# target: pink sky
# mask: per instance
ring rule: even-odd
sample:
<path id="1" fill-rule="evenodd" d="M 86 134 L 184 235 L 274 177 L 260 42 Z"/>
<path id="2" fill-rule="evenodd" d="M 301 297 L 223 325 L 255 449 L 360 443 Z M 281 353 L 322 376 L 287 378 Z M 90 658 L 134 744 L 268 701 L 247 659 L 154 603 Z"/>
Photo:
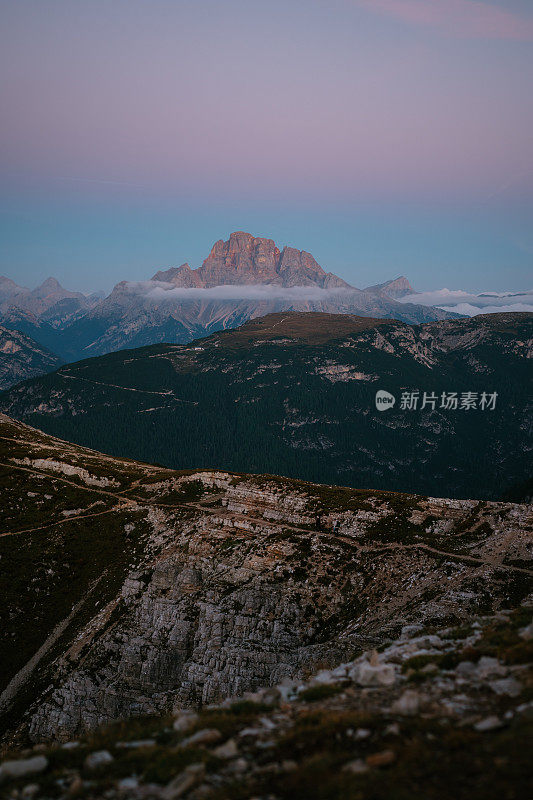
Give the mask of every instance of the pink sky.
<path id="1" fill-rule="evenodd" d="M 479 0 L 354 0 L 354 2 L 372 11 L 391 15 L 410 24 L 434 27 L 447 33 L 467 37 L 505 39 L 524 41 L 533 41 L 533 19 L 525 14 L 515 12 L 509 9 L 509 3 L 501 4 Z"/>
<path id="2" fill-rule="evenodd" d="M 472 212 L 494 201 L 525 219 L 533 197 L 533 48 L 533 4 L 528 0 L 283 0 L 112 0 L 28 0 L 18 3 L 0 1 L 0 106 L 3 112 L 0 133 L 0 200 L 8 230 L 13 207 L 34 208 L 40 203 L 71 213 L 74 201 L 99 203 L 103 213 L 119 190 L 126 203 L 139 203 L 144 191 L 156 202 L 200 204 L 215 216 L 222 207 L 245 210 L 270 204 L 298 212 L 311 205 L 327 214 L 332 207 L 387 208 L 387 216 L 407 204 L 443 203 Z"/>

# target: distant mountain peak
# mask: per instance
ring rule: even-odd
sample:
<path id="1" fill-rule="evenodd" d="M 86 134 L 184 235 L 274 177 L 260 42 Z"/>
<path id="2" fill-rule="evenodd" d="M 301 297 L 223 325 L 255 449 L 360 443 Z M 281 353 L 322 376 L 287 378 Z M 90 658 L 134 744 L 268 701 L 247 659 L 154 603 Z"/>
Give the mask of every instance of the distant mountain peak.
<path id="1" fill-rule="evenodd" d="M 39 286 L 34 289 L 32 293 L 40 296 L 44 294 L 50 294 L 64 291 L 64 289 L 56 278 L 50 276 Z"/>
<path id="2" fill-rule="evenodd" d="M 281 251 L 272 239 L 254 236 L 244 231 L 236 231 L 231 233 L 227 242 L 221 239 L 214 243 L 208 256 L 200 268 L 192 270 L 188 264 L 184 264 L 179 267 L 157 272 L 152 280 L 169 282 L 178 287 L 210 288 L 222 285 L 274 284 L 286 287 L 303 286 L 313 286 L 321 288 L 354 288 L 333 273 L 326 273 L 309 252 L 286 246 Z"/>
<path id="3" fill-rule="evenodd" d="M 15 282 L 11 279 L 6 276 L 0 275 L 0 285 L 3 286 L 8 286 L 15 287 L 19 288 Z"/>
<path id="4" fill-rule="evenodd" d="M 41 284 L 41 288 L 47 288 L 55 290 L 63 288 L 57 279 L 52 276 L 50 276 Z"/>
<path id="5" fill-rule="evenodd" d="M 381 294 L 396 299 L 411 294 L 416 294 L 416 292 L 411 285 L 405 276 L 402 275 L 383 283 L 367 287 L 365 291 L 377 294 Z"/>
<path id="6" fill-rule="evenodd" d="M 6 276 L 0 276 L 0 300 L 5 300 L 13 297 L 18 294 L 27 292 L 28 290 L 22 287 L 17 284 L 11 279 Z"/>

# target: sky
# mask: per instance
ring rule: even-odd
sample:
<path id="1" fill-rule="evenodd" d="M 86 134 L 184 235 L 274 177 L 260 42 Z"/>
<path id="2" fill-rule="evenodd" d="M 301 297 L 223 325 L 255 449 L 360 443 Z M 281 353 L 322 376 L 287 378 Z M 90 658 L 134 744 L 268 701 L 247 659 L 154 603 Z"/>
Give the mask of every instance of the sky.
<path id="1" fill-rule="evenodd" d="M 324 268 L 361 287 L 405 274 L 416 289 L 521 290 L 533 288 L 533 5 L 527 0 L 177 0 L 0 0 L 0 273 L 31 287 L 52 274 L 70 288 L 108 290 L 121 279 L 144 281 L 156 271 L 187 261 L 198 267 L 215 241 L 241 229 L 311 252 Z"/>

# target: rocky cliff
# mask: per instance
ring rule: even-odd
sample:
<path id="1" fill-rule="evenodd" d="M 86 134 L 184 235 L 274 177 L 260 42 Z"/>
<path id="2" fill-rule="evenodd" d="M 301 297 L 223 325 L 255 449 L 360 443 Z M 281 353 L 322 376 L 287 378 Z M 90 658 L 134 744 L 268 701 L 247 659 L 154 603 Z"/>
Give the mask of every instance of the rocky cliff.
<path id="1" fill-rule="evenodd" d="M 526 745 L 532 722 L 533 601 L 530 596 L 519 608 L 474 618 L 460 626 L 427 628 L 421 623 L 404 627 L 396 640 L 331 669 L 322 669 L 305 680 L 284 679 L 277 687 L 263 688 L 207 707 L 121 721 L 58 746 L 41 744 L 8 753 L 0 767 L 0 779 L 10 798 L 85 797 L 92 798 L 154 800 L 239 800 L 252 797 L 285 800 L 384 800 L 417 797 L 433 800 L 517 800 L 530 796 L 533 787 L 529 751 Z"/>
<path id="2" fill-rule="evenodd" d="M 184 474 L 97 454 L 45 435 L 2 417 L 2 599 L 2 706 L 6 741 L 64 740 L 117 718 L 199 708 L 227 697 L 311 675 L 318 668 L 330 668 L 395 639 L 406 625 L 445 626 L 463 624 L 481 615 L 516 607 L 531 592 L 531 507 L 507 503 L 482 503 L 326 487 L 283 479 L 203 471 Z"/>

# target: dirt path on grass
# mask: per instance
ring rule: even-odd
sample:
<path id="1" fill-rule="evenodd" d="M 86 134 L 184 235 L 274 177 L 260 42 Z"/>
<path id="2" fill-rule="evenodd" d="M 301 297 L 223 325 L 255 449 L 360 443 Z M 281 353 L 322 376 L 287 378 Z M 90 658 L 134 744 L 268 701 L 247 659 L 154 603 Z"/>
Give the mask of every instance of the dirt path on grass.
<path id="1" fill-rule="evenodd" d="M 46 476 L 61 481 L 78 489 L 119 500 L 119 505 L 111 509 L 93 514 L 67 518 L 48 525 L 22 531 L 0 534 L 2 536 L 33 532 L 76 519 L 84 519 L 131 507 L 138 508 L 140 504 L 166 510 L 189 508 L 230 521 L 243 521 L 264 526 L 270 524 L 274 527 L 287 529 L 302 534 L 332 537 L 336 540 L 340 540 L 359 550 L 373 551 L 380 547 L 405 550 L 422 549 L 433 554 L 447 557 L 466 562 L 511 572 L 517 572 L 533 577 L 533 570 L 501 563 L 495 559 L 484 559 L 442 550 L 423 543 L 376 543 L 372 548 L 361 544 L 348 536 L 300 527 L 289 523 L 282 523 L 235 512 L 224 512 L 223 508 L 210 508 L 205 504 L 222 498 L 224 495 L 211 496 L 203 502 L 185 502 L 178 504 L 170 504 L 158 503 L 145 498 L 128 498 L 121 492 L 113 492 L 91 487 L 87 487 L 50 473 L 26 467 L 0 462 L 0 465 L 23 470 L 41 477 Z M 122 491 L 131 491 L 131 488 Z M 233 523 L 230 527 L 236 527 Z"/>

